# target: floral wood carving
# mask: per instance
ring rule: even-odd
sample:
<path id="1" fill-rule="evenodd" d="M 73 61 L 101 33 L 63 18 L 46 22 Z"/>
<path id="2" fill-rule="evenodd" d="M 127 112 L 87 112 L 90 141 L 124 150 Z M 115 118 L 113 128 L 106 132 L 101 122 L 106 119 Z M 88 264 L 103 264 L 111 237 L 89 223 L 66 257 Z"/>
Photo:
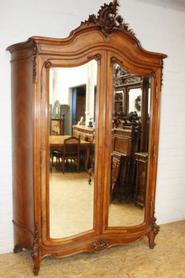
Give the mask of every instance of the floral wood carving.
<path id="1" fill-rule="evenodd" d="M 88 20 L 81 22 L 81 23 L 80 27 L 84 26 L 95 25 L 99 27 L 99 28 L 106 37 L 113 32 L 118 31 L 126 32 L 131 34 L 137 41 L 135 34 L 132 29 L 130 29 L 128 24 L 124 22 L 123 18 L 119 15 L 118 16 L 117 12 L 119 5 L 118 0 L 114 0 L 108 4 L 103 4 L 105 5 L 101 6 L 97 16 L 93 14 L 89 16 Z"/>
<path id="2" fill-rule="evenodd" d="M 159 233 L 160 229 L 160 228 L 156 223 L 156 218 L 157 217 L 153 216 L 152 226 L 152 230 L 155 236 Z"/>
<path id="3" fill-rule="evenodd" d="M 33 272 L 35 276 L 37 276 L 40 268 L 41 256 L 41 248 L 39 243 L 40 239 L 39 232 L 38 224 L 35 224 L 35 228 L 33 236 L 33 246 L 31 255 L 34 263 Z"/>
<path id="4" fill-rule="evenodd" d="M 33 50 L 33 80 L 34 84 L 36 81 L 36 77 L 37 73 L 36 69 L 37 65 L 36 61 L 37 55 L 37 47 L 35 43 Z"/>
<path id="5" fill-rule="evenodd" d="M 38 226 L 36 223 L 35 228 L 35 229 L 33 237 L 33 245 L 32 254 L 31 254 L 33 259 L 37 257 L 38 257 L 39 253 L 39 235 Z"/>
<path id="6" fill-rule="evenodd" d="M 105 249 L 109 247 L 109 243 L 107 241 L 103 240 L 99 240 L 92 243 L 92 248 L 96 251 L 100 251 Z"/>
<path id="7" fill-rule="evenodd" d="M 152 250 L 154 248 L 156 244 L 155 243 L 155 238 L 158 233 L 160 229 L 158 225 L 156 223 L 156 219 L 154 215 L 155 214 L 153 214 L 151 226 L 151 229 L 147 235 L 149 240 L 149 246 Z"/>

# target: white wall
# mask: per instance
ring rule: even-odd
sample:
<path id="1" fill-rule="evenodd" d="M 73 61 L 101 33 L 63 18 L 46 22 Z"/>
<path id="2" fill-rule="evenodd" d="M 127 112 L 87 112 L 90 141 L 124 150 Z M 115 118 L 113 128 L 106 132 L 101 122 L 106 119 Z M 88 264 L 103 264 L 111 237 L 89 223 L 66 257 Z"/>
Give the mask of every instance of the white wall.
<path id="1" fill-rule="evenodd" d="M 164 4 L 156 6 L 157 1 L 152 1 L 148 4 L 149 1 L 143 0 L 120 0 L 121 6 L 120 13 L 134 30 L 144 47 L 149 50 L 163 52 L 169 56 L 164 65 L 164 80 L 162 106 L 159 163 L 158 180 L 157 185 L 156 214 L 159 223 L 163 223 L 185 218 L 185 187 L 184 176 L 185 154 L 184 137 L 185 139 L 185 125 L 183 120 L 185 116 L 185 31 L 184 27 L 185 17 L 184 9 L 175 6 L 174 11 L 170 7 L 172 1 L 159 1 Z M 7 46 L 16 42 L 22 41 L 33 35 L 49 36 L 56 37 L 65 37 L 70 31 L 78 26 L 81 20 L 86 19 L 88 14 L 96 13 L 105 0 L 96 0 L 92 1 L 82 0 L 75 1 L 71 0 L 66 1 L 62 0 L 34 0 L 30 1 L 18 0 L 0 0 L 0 128 L 1 132 L 0 147 L 0 179 L 1 183 L 0 192 L 0 253 L 11 251 L 13 246 L 12 235 L 12 225 L 11 221 L 12 217 L 11 176 L 11 122 L 10 115 L 11 111 L 10 90 L 10 73 L 9 54 L 4 50 Z"/>

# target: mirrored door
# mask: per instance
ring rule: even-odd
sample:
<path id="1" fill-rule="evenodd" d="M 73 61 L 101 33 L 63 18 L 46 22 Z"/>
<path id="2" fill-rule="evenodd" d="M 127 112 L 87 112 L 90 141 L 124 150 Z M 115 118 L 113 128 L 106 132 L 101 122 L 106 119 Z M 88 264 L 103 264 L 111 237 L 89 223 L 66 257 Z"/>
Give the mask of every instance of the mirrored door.
<path id="1" fill-rule="evenodd" d="M 76 67 L 51 67 L 49 73 L 49 132 L 48 136 L 49 144 L 49 237 L 53 239 L 61 239 L 69 237 L 76 236 L 88 231 L 93 230 L 94 222 L 94 208 L 95 176 L 94 172 L 95 166 L 95 150 L 96 138 L 95 134 L 96 120 L 96 105 L 97 85 L 97 63 L 94 59 L 89 62 Z"/>
<path id="2" fill-rule="evenodd" d="M 150 121 L 151 79 L 148 77 L 134 74 L 129 72 L 117 63 L 113 63 L 113 74 L 112 103 L 112 128 L 111 161 L 110 177 L 108 225 L 110 227 L 122 227 L 139 225 L 143 223 L 144 219 L 146 203 L 148 158 Z"/>

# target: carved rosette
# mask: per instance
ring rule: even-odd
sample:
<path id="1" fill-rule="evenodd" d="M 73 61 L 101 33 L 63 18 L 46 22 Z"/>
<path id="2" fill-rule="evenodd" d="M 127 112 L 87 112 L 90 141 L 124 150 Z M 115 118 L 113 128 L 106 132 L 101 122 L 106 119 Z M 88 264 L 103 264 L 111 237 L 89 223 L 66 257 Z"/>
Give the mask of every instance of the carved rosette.
<path id="1" fill-rule="evenodd" d="M 91 244 L 93 250 L 96 251 L 100 251 L 105 249 L 109 247 L 109 243 L 107 241 L 100 239 L 100 240 L 93 242 L 92 245 Z"/>
<path id="2" fill-rule="evenodd" d="M 44 63 L 45 68 L 47 69 L 52 67 L 52 63 L 48 60 Z"/>
<path id="3" fill-rule="evenodd" d="M 123 18 L 119 15 L 117 13 L 117 9 L 118 11 L 119 4 L 117 0 L 114 0 L 108 4 L 103 4 L 105 5 L 101 6 L 97 16 L 93 14 L 88 16 L 90 17 L 86 20 L 83 23 L 82 21 L 80 27 L 94 25 L 98 26 L 99 28 L 106 37 L 113 32 L 118 31 L 120 31 L 125 32 L 125 31 L 131 35 L 138 41 L 132 29 L 130 29 L 128 24 L 124 22 Z"/>

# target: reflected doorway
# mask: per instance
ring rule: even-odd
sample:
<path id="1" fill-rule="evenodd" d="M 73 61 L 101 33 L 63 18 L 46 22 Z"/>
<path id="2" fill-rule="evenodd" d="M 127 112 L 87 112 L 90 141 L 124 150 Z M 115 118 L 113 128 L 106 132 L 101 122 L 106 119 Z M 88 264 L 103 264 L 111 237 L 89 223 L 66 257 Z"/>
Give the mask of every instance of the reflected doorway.
<path id="1" fill-rule="evenodd" d="M 94 178 L 95 160 L 95 126 L 96 116 L 95 112 L 96 108 L 96 95 L 95 88 L 97 88 L 97 61 L 93 60 L 85 64 L 75 67 L 54 67 L 50 68 L 50 85 L 49 104 L 50 113 L 49 152 L 49 175 L 48 179 L 49 193 L 49 210 L 50 220 L 49 225 L 50 229 L 49 233 L 51 238 L 57 239 L 74 236 L 78 236 L 82 233 L 92 231 L 94 226 L 94 192 L 95 182 Z"/>
<path id="2" fill-rule="evenodd" d="M 84 122 L 85 121 L 86 103 L 86 85 L 82 85 L 82 86 L 75 87 L 71 89 L 72 91 L 72 105 L 71 103 L 72 111 L 72 125 L 76 125 L 80 120 Z"/>

